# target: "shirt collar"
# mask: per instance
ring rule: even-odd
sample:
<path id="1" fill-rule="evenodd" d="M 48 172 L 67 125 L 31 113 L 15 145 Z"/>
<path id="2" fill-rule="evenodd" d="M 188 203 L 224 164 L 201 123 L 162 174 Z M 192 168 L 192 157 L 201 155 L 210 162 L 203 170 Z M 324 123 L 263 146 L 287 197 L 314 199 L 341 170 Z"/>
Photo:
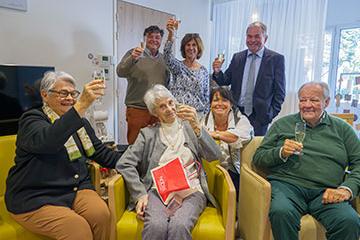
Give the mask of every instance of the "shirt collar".
<path id="1" fill-rule="evenodd" d="M 256 56 L 262 58 L 264 53 L 265 47 L 263 46 L 260 50 L 256 52 Z M 247 52 L 247 56 L 248 58 L 251 54 L 252 56 L 252 53 L 249 49 Z"/>
<path id="2" fill-rule="evenodd" d="M 144 52 L 150 57 L 153 58 L 158 58 L 159 56 L 159 49 L 154 57 L 153 55 L 152 55 L 149 49 L 145 48 Z"/>
<path id="3" fill-rule="evenodd" d="M 321 117 L 320 122 L 322 124 L 330 125 L 330 121 L 328 113 L 324 110 L 324 111 Z"/>
<path id="4" fill-rule="evenodd" d="M 319 125 L 330 125 L 330 121 L 328 115 L 329 114 L 325 111 L 324 110 L 320 118 L 318 123 L 317 123 L 315 127 L 317 127 Z M 306 123 L 306 122 L 302 117 L 299 111 L 299 117 L 301 120 L 302 121 Z"/>

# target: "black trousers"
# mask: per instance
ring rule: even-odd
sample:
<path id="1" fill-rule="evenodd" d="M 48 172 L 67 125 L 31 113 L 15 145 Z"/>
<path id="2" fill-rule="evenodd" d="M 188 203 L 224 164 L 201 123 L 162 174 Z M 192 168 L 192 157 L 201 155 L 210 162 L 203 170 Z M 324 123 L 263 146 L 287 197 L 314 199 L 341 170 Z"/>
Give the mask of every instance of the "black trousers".
<path id="1" fill-rule="evenodd" d="M 256 113 L 254 108 L 252 112 L 249 117 L 244 112 L 244 107 L 238 106 L 238 107 L 240 111 L 243 115 L 247 116 L 249 120 L 251 125 L 253 126 L 254 130 L 255 137 L 256 136 L 263 136 L 266 134 L 268 127 L 269 124 L 264 125 L 259 122 L 259 119 L 256 118 Z"/>

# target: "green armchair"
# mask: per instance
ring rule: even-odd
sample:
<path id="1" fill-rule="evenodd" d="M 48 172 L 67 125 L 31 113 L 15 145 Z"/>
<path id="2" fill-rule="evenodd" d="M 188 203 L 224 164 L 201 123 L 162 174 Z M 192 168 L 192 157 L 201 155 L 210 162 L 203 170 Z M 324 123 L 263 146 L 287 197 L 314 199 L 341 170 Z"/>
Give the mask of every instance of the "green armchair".
<path id="1" fill-rule="evenodd" d="M 16 135 L 11 135 L 9 136 L 4 136 L 0 137 L 0 158 L 1 162 L 0 175 L 0 240 L 32 240 L 49 239 L 44 237 L 34 234 L 26 230 L 17 223 L 11 218 L 9 213 L 6 208 L 4 200 L 5 189 L 6 185 L 5 184 L 9 169 L 14 165 Z"/>
<path id="2" fill-rule="evenodd" d="M 216 199 L 221 209 L 217 209 L 210 205 L 208 205 L 200 216 L 192 232 L 193 239 L 204 240 L 221 239 L 232 240 L 234 239 L 234 235 L 236 204 L 236 198 L 235 189 L 228 173 L 225 169 L 218 165 L 218 161 L 212 162 L 203 161 L 204 168 L 207 174 L 209 189 Z M 111 240 L 123 240 L 141 239 L 141 235 L 143 227 L 143 222 L 136 217 L 136 213 L 133 211 L 128 211 L 127 207 L 129 199 L 129 194 L 126 188 L 125 182 L 120 174 L 116 174 L 109 182 L 109 206 L 112 218 L 112 231 Z"/>

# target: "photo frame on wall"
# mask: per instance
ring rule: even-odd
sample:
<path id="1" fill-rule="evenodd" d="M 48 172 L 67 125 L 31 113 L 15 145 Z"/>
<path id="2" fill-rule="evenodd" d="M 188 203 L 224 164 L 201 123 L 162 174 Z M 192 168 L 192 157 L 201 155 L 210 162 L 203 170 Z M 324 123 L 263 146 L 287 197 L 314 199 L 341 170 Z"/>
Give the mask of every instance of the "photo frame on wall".
<path id="1" fill-rule="evenodd" d="M 23 11 L 27 11 L 27 0 L 0 0 L 0 7 L 12 9 Z"/>

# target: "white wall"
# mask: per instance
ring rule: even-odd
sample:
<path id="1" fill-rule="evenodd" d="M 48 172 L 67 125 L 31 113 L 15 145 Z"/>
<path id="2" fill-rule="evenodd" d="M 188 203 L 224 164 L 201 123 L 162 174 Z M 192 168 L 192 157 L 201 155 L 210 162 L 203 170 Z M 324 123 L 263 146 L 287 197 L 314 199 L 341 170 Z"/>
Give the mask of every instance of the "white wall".
<path id="1" fill-rule="evenodd" d="M 326 27 L 330 27 L 335 26 L 347 24 L 353 24 L 355 23 L 360 24 L 360 16 L 359 12 L 360 6 L 360 1 L 358 0 L 328 0 L 328 8 L 326 22 Z"/>
<path id="2" fill-rule="evenodd" d="M 91 66 L 90 61 L 86 58 L 89 52 L 113 55 L 113 12 L 112 0 L 87 0 L 67 1 L 45 0 L 28 0 L 28 12 L 23 12 L 0 8 L 0 34 L 1 38 L 0 51 L 0 63 L 9 63 L 43 65 L 53 65 L 59 70 L 64 70 L 72 74 L 82 82 L 88 81 L 91 74 Z"/>
<path id="3" fill-rule="evenodd" d="M 78 81 L 78 89 L 82 90 L 82 85 L 86 82 L 90 80 L 91 74 L 93 68 L 90 61 L 87 57 L 89 53 L 98 53 L 108 55 L 113 55 L 113 0 L 79 0 L 75 1 L 43 0 L 28 0 L 28 10 L 25 12 L 2 8 L 0 8 L 0 34 L 1 38 L 0 51 L 0 63 L 9 63 L 29 65 L 38 65 L 55 66 L 56 70 L 62 70 L 67 72 L 74 76 Z M 112 95 L 112 83 L 108 83 L 107 96 L 103 99 L 107 106 L 103 107 L 111 113 L 110 119 L 113 119 Z M 108 121 L 109 127 L 113 133 L 114 126 L 113 121 Z"/>

